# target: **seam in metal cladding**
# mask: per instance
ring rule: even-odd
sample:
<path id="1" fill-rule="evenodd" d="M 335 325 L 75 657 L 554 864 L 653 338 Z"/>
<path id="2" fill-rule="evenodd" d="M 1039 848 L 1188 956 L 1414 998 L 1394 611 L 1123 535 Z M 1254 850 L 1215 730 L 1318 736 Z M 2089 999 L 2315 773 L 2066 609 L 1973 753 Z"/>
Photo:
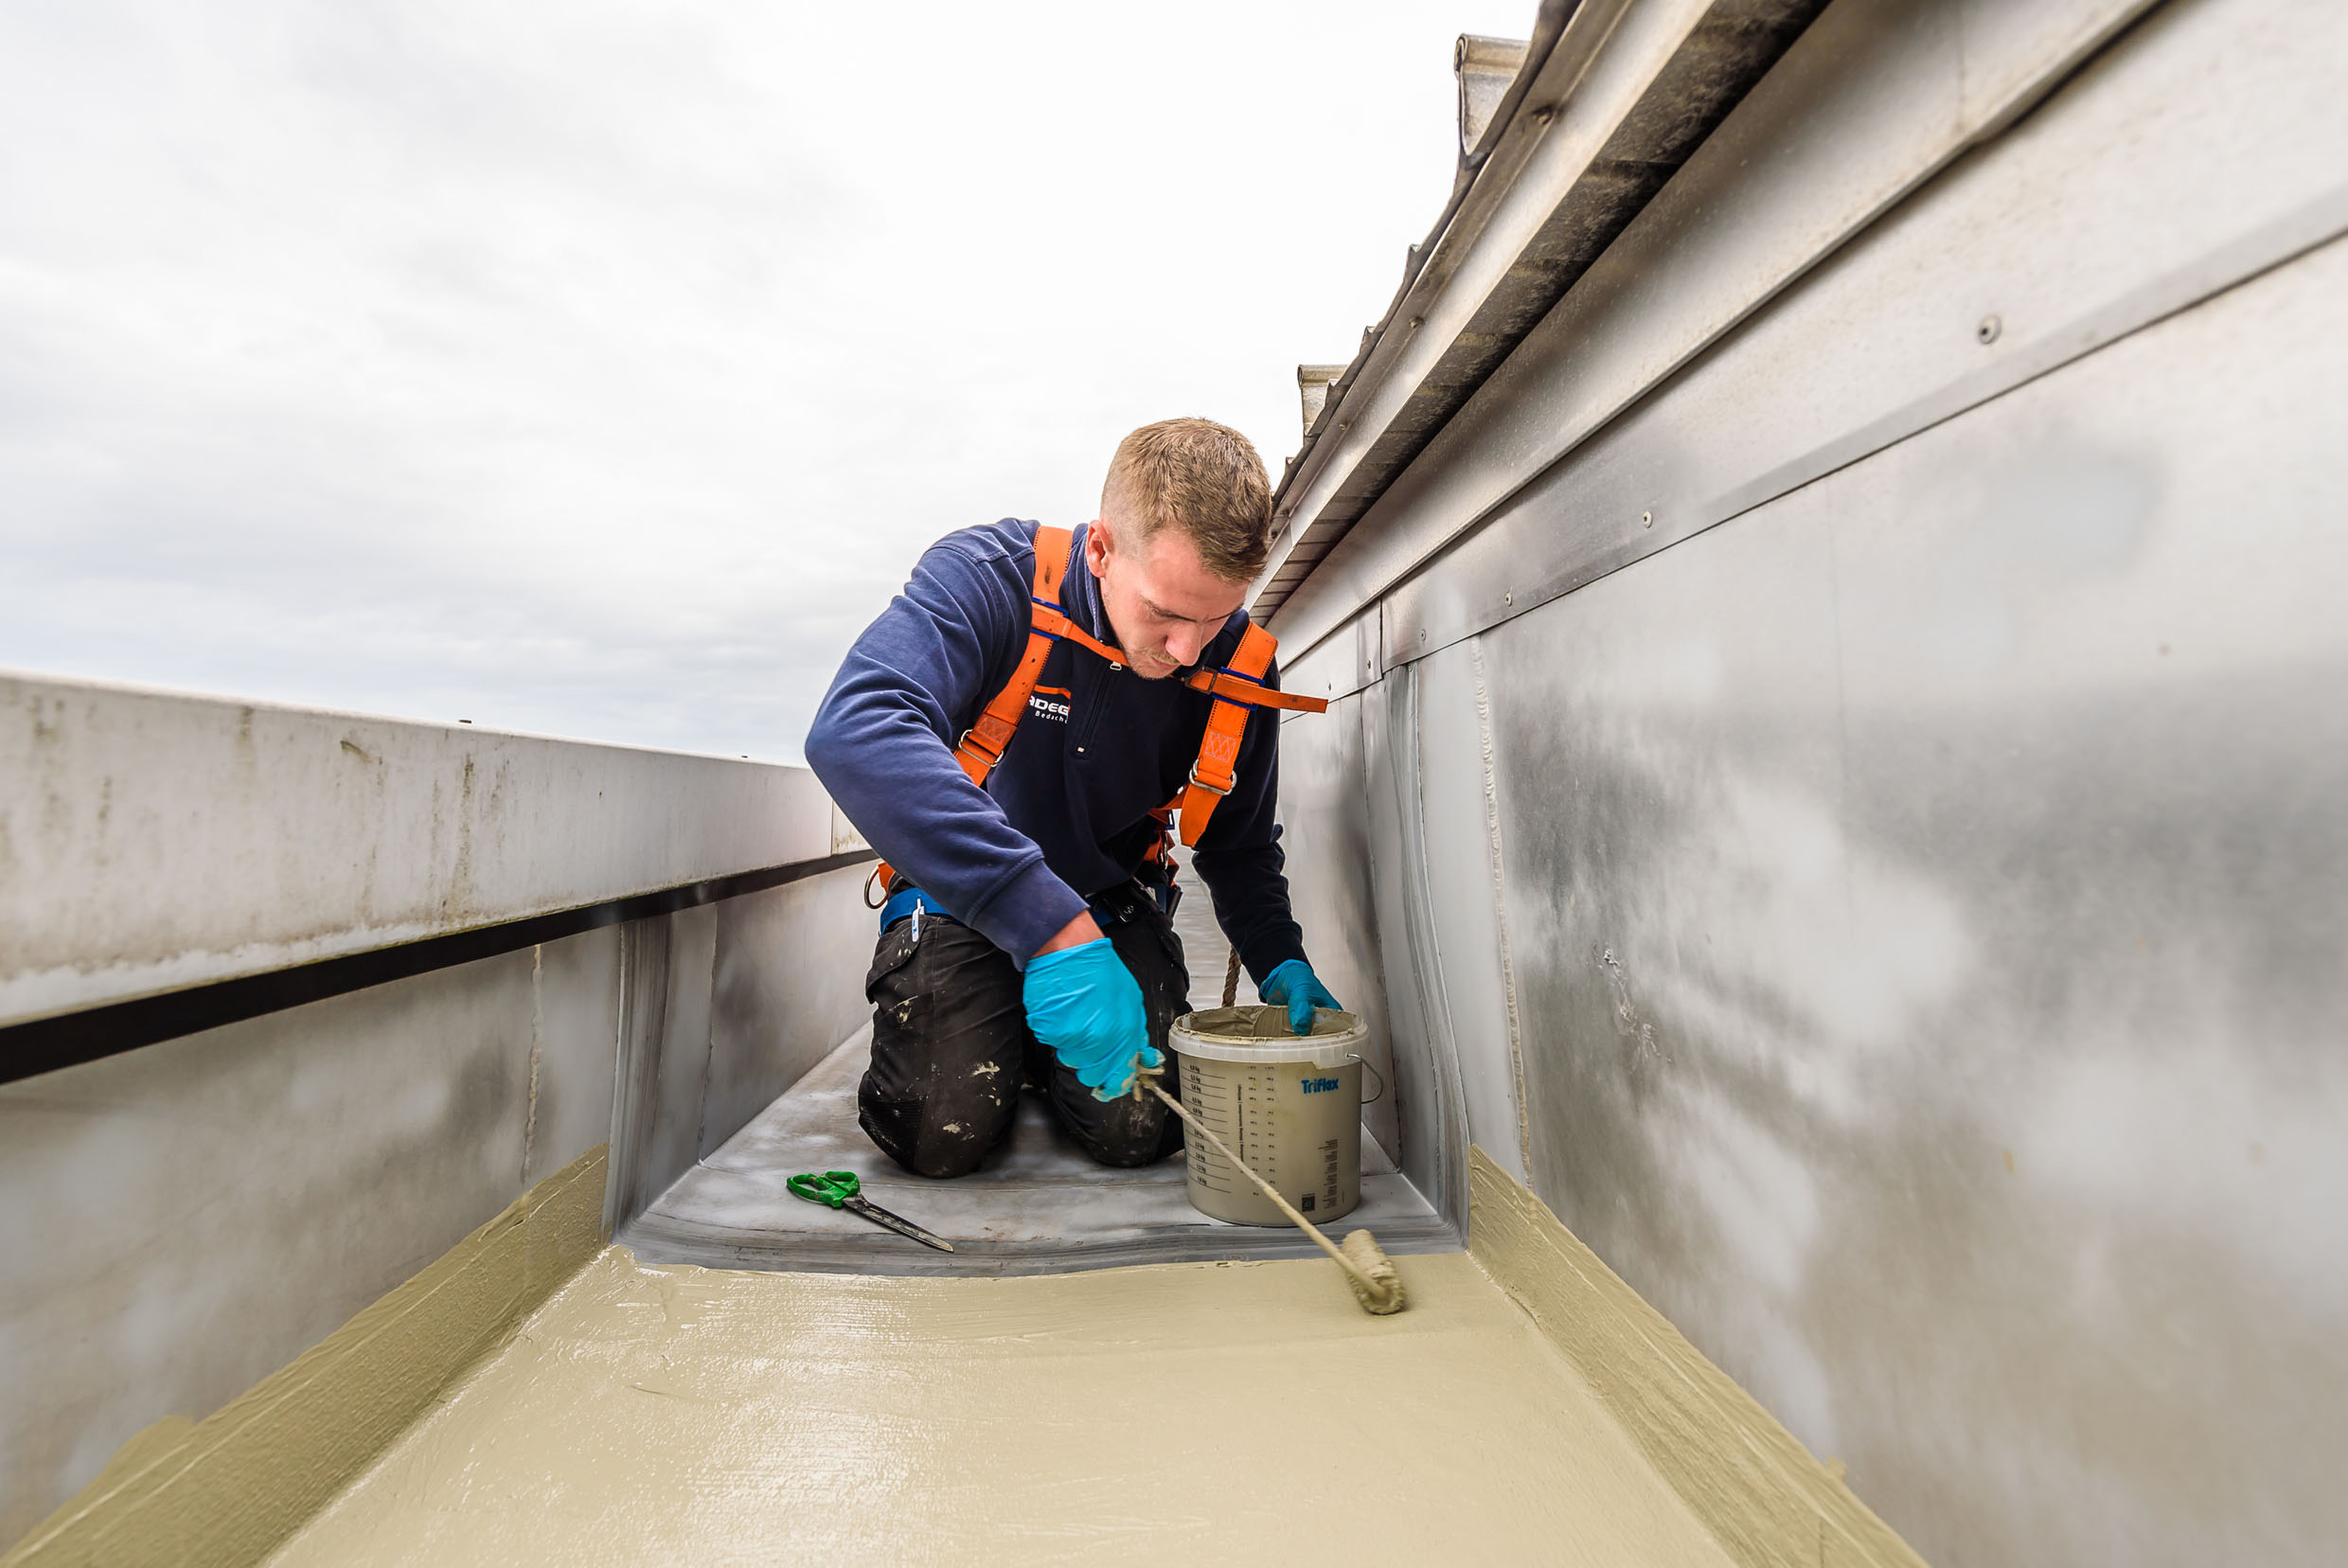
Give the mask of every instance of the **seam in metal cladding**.
<path id="1" fill-rule="evenodd" d="M 2046 332 L 2014 357 L 1956 380 L 1697 506 L 1630 548 L 1603 554 L 1564 573 L 1514 588 L 1506 604 L 1438 628 L 1401 603 L 1389 618 L 1380 669 L 1397 668 L 1501 625 L 1890 449 L 2348 237 L 2348 186 L 2340 186 L 2287 215 Z M 1485 525 L 1480 521 L 1448 542 L 1442 550 L 1389 587 L 1388 595 L 1401 597 Z"/>
<path id="2" fill-rule="evenodd" d="M 670 914 L 771 889 L 878 859 L 869 848 L 701 881 L 514 920 L 0 1026 L 0 1083 L 12 1082 L 387 983 L 494 957 L 602 928 Z"/>

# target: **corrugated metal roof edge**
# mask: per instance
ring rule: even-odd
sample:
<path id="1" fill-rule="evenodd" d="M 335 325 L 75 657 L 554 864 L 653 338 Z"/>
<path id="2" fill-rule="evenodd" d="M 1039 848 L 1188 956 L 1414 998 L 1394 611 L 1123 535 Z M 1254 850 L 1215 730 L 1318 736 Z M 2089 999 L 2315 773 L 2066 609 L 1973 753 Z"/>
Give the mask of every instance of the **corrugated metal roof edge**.
<path id="1" fill-rule="evenodd" d="M 1391 452 L 1361 451 L 1342 482 L 1347 517 L 1325 519 L 1335 492 L 1300 519 L 1300 501 L 1335 457 L 1335 436 L 1349 428 L 1389 379 L 1411 333 L 1391 330 L 1398 319 L 1416 329 L 1486 232 L 1486 226 L 1604 45 L 1637 0 L 1542 0 L 1527 59 L 1472 154 L 1464 158 L 1452 196 L 1425 241 L 1413 247 L 1404 278 L 1385 314 L 1371 329 L 1285 471 L 1272 503 L 1278 526 L 1273 556 L 1256 580 L 1249 607 L 1258 622 L 1268 622 L 1315 563 L 1499 365 L 1597 252 L 1570 269 L 1508 267 L 1477 310 L 1518 318 L 1507 330 L 1490 333 L 1460 375 L 1457 365 L 1427 410 L 1430 372 L 1449 363 L 1466 330 L 1419 374 L 1412 401 L 1437 417 L 1390 441 L 1398 421 L 1390 417 L 1378 440 Z M 1699 133 L 1664 161 L 1668 169 L 1682 163 L 1821 10 L 1825 0 L 1720 0 L 1690 30 L 1675 64 L 1708 32 L 1732 34 L 1742 45 L 1697 75 L 1706 84 Z M 1608 243 L 1661 187 L 1660 180 L 1615 203 L 1603 230 Z M 1551 217 L 1594 178 L 1603 179 L 1593 159 L 1592 169 L 1560 197 Z M 1516 247 L 1521 256 L 1538 249 L 1549 224 Z M 1645 97 L 1615 122 L 1619 131 L 1647 100 Z"/>
<path id="2" fill-rule="evenodd" d="M 1260 597 L 1263 586 L 1278 573 L 1289 553 L 1280 546 L 1295 543 L 1282 508 L 1303 481 L 1324 434 L 1343 422 L 1341 404 L 1363 383 L 1365 367 L 1411 295 L 1496 151 L 1515 127 L 1524 99 L 1545 66 L 1566 25 L 1578 12 L 1583 0 L 1540 0 L 1522 67 L 1494 113 L 1475 149 L 1462 156 L 1451 194 L 1425 240 L 1409 247 L 1403 277 L 1379 322 L 1364 330 L 1361 346 L 1343 373 L 1329 383 L 1329 396 L 1294 453 L 1287 460 L 1273 497 L 1273 514 L 1284 526 L 1275 536 L 1274 554 L 1259 578 L 1252 613 L 1260 623 L 1277 605 L 1264 606 Z M 1617 11 L 1628 0 L 1612 0 Z"/>

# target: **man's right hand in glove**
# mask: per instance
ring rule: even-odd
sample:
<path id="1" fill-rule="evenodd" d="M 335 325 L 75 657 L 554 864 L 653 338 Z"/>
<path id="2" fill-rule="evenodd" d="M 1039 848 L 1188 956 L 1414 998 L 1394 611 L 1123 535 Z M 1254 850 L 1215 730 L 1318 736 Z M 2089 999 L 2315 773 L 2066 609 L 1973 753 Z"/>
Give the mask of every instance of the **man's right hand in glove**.
<path id="1" fill-rule="evenodd" d="M 1131 1091 L 1137 1067 L 1162 1066 L 1163 1057 L 1147 1043 L 1147 1018 L 1140 987 L 1088 914 L 1070 925 L 1026 963 L 1022 995 L 1031 1033 L 1063 1061 L 1100 1101 L 1112 1101 Z"/>

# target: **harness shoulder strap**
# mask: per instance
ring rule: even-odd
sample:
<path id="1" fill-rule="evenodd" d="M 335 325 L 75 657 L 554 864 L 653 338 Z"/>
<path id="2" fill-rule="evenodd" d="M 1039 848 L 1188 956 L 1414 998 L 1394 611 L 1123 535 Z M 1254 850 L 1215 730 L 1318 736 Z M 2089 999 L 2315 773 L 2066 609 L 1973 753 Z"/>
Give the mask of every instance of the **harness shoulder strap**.
<path id="1" fill-rule="evenodd" d="M 1057 633 L 1046 619 L 1067 626 L 1058 609 L 1058 595 L 1071 561 L 1073 535 L 1070 530 L 1040 526 L 1036 534 L 1034 568 L 1031 577 L 1031 622 L 1028 642 L 1010 680 L 988 703 L 954 748 L 954 756 L 972 783 L 982 788 L 1006 748 L 1024 712 Z M 877 888 L 884 897 L 894 878 L 894 868 L 880 861 L 867 882 L 866 906 L 880 908 L 871 896 Z"/>
<path id="2" fill-rule="evenodd" d="M 1057 636 L 1066 634 L 1067 623 L 1058 607 L 1058 595 L 1069 564 L 1073 536 L 1070 530 L 1039 526 L 1035 543 L 1035 564 L 1031 581 L 1031 625 L 1027 645 L 1009 681 L 990 701 L 955 748 L 955 757 L 971 781 L 982 788 L 1014 736 Z"/>
<path id="3" fill-rule="evenodd" d="M 1185 847 L 1195 847 L 1220 799 L 1235 786 L 1236 762 L 1252 706 L 1260 705 L 1323 711 L 1327 704 L 1319 699 L 1278 700 L 1285 697 L 1261 684 L 1276 651 L 1276 638 L 1251 621 L 1228 666 L 1212 675 L 1202 669 L 1189 684 L 1214 696 L 1200 751 L 1179 800 L 1181 839 Z M 1236 689 L 1225 689 L 1223 677 L 1236 677 Z"/>
<path id="4" fill-rule="evenodd" d="M 1201 669 L 1186 682 L 1214 698 L 1199 755 L 1183 792 L 1157 814 L 1179 810 L 1182 843 L 1195 847 L 1219 800 L 1235 786 L 1236 763 L 1249 715 L 1256 707 L 1322 713 L 1328 705 L 1325 700 L 1275 691 L 1263 683 L 1278 645 L 1269 633 L 1251 622 L 1229 664 L 1219 670 Z M 1065 528 L 1039 526 L 1031 588 L 1031 623 L 1028 643 L 1009 682 L 992 698 L 955 747 L 955 756 L 971 782 L 982 787 L 1006 750 L 1025 711 L 1055 641 L 1068 638 L 1121 668 L 1123 651 L 1096 639 L 1070 621 L 1060 608 L 1059 594 L 1073 559 L 1073 533 Z"/>

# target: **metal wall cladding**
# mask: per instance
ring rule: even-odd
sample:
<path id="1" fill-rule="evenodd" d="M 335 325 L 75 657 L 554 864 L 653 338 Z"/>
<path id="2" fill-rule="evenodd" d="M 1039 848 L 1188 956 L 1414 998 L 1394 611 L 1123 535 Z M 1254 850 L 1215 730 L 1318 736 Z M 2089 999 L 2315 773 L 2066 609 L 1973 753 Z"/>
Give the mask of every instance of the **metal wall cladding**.
<path id="1" fill-rule="evenodd" d="M 0 1540 L 13 1541 L 94 1477 L 122 1442 L 167 1415 L 199 1419 L 297 1355 L 500 1211 L 520 1190 L 529 1127 L 538 954 L 525 950 L 436 974 L 403 980 L 0 1087 Z M 608 1109 L 612 1038 L 607 1015 L 599 1050 Z M 564 1014 L 574 1024 L 595 1011 L 589 1005 Z"/>
<path id="2" fill-rule="evenodd" d="M 0 673 L 0 1022 L 14 1022 L 392 945 L 731 874 L 823 857 L 841 845 L 836 810 L 807 769 Z"/>
<path id="3" fill-rule="evenodd" d="M 528 1186 L 609 1141 L 608 1221 L 623 1221 L 863 1023 L 861 984 L 873 922 L 858 900 L 862 867 L 404 979 L 0 1086 L 0 1541 L 14 1540 L 89 1481 L 126 1439 L 166 1416 L 200 1419 L 300 1353 L 490 1219 Z"/>
<path id="4" fill-rule="evenodd" d="M 1408 667 L 1362 693 L 1363 776 L 1370 850 L 1369 905 L 1379 933 L 1382 980 L 1394 1054 L 1394 1090 L 1399 1142 L 1397 1164 L 1415 1187 L 1448 1221 L 1466 1223 L 1465 1122 L 1457 1050 L 1443 983 L 1441 957 L 1432 921 L 1418 774 L 1417 674 Z"/>
<path id="5" fill-rule="evenodd" d="M 1363 1021 L 1367 1034 L 1363 1051 L 1375 1078 L 1387 1086 L 1381 1094 L 1374 1083 L 1364 1091 L 1377 1096 L 1363 1109 L 1363 1126 L 1399 1165 L 1402 1160 L 1392 1030 L 1382 975 L 1383 951 L 1372 889 L 1373 855 L 1364 775 L 1362 696 L 1340 699 L 1324 714 L 1290 718 L 1281 729 L 1280 772 L 1281 817 L 1292 907 L 1316 971 L 1345 1007 Z M 1193 974 L 1193 1005 L 1209 1006 L 1218 995 L 1219 977 Z"/>
<path id="6" fill-rule="evenodd" d="M 2337 1208 L 2348 1186 L 2348 543 L 2337 498 L 2348 492 L 2348 248 L 2334 245 L 1728 525 L 1485 633 L 1514 980 L 1521 993 L 1534 1185 L 1607 1259 L 1818 1452 L 1845 1456 L 1859 1493 L 1937 1561 L 2331 1561 L 2348 1527 L 2336 1461 L 2348 1448 L 2348 1251 Z"/>
<path id="7" fill-rule="evenodd" d="M 1427 867 L 1425 927 L 1440 971 L 1445 1011 L 1458 1065 L 1460 1112 L 1466 1136 L 1519 1179 L 1527 1181 L 1528 1126 L 1519 1112 L 1523 1086 L 1521 1038 L 1506 904 L 1499 896 L 1504 864 L 1483 650 L 1473 641 L 1454 645 L 1411 667 L 1419 686 L 1417 779 Z"/>
<path id="8" fill-rule="evenodd" d="M 877 914 L 863 906 L 861 893 L 872 867 L 860 865 L 721 902 L 714 936 L 708 1024 L 708 1067 L 697 1157 L 706 1157 L 871 1017 L 863 990 L 877 934 Z"/>
<path id="9" fill-rule="evenodd" d="M 2336 62 L 2348 12 L 2298 0 L 2201 0 L 2159 8 L 2006 134 L 1962 159 L 1687 366 L 1658 353 L 1650 394 L 1377 603 L 1327 611 L 1383 632 L 1359 772 L 1405 1119 L 1458 1072 L 1457 1128 L 1494 1152 L 1513 1093 L 1531 1185 L 1588 1242 L 1936 1563 L 2330 1563 L 2348 1539 L 2348 248 Z M 1542 398 L 1574 386 L 1573 295 L 1421 463 L 1526 464 Z M 1444 476 L 1414 469 L 1361 526 L 1440 535 Z M 1351 632 L 1298 656 L 1328 689 L 1368 678 Z M 1661 269 L 1603 325 L 1616 338 L 1676 309 Z M 1783 179 L 1762 125 L 1732 119 L 1722 131 L 1763 179 Z M 1625 244 L 1723 243 L 1696 223 Z"/>

